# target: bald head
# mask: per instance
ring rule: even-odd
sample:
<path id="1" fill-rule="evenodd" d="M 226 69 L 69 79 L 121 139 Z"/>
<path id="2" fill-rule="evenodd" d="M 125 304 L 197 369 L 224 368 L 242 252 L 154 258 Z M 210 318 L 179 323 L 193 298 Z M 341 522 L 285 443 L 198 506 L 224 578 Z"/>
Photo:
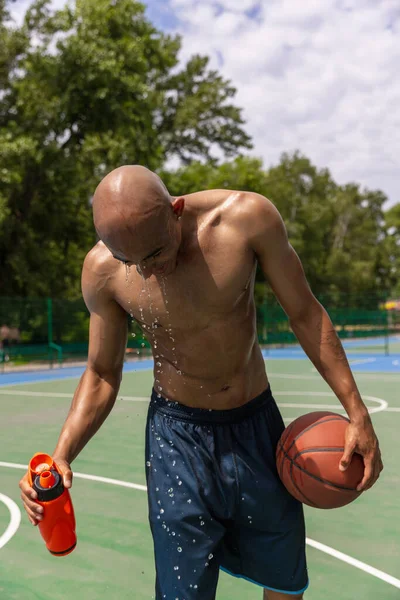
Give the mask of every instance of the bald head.
<path id="1" fill-rule="evenodd" d="M 122 234 L 127 228 L 136 235 L 140 235 L 141 225 L 149 219 L 161 218 L 166 209 L 171 202 L 171 198 L 164 184 L 156 174 L 142 166 L 133 165 L 118 168 L 107 175 L 97 187 L 93 200 L 93 217 L 96 230 L 103 241 Z"/>
<path id="2" fill-rule="evenodd" d="M 100 238 L 115 258 L 126 263 L 141 264 L 141 271 L 148 274 L 161 268 L 160 265 L 167 265 L 169 269 L 174 269 L 177 263 L 177 256 L 182 239 L 180 221 L 184 208 L 185 198 L 171 198 L 166 187 L 156 174 L 141 166 L 124 166 L 113 171 L 104 178 L 96 189 L 93 201 L 93 217 L 96 230 Z M 153 266 L 149 267 L 150 258 Z"/>

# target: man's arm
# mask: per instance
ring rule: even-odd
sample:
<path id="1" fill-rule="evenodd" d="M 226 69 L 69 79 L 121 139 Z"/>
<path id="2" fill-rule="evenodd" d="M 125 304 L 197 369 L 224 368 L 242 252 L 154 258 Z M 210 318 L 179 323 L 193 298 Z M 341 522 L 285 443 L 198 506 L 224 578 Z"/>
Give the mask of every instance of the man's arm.
<path id="1" fill-rule="evenodd" d="M 75 392 L 68 416 L 63 426 L 53 457 L 62 474 L 65 487 L 70 488 L 72 484 L 72 473 L 70 464 L 78 455 L 87 443 L 100 427 L 112 409 L 120 386 L 127 335 L 127 321 L 126 314 L 113 298 L 110 282 L 112 282 L 112 270 L 115 266 L 115 261 L 105 256 L 99 244 L 86 257 L 82 272 L 82 292 L 90 314 L 89 346 L 87 367 Z M 37 495 L 29 483 L 28 474 L 20 480 L 21 497 L 29 519 L 34 526 L 43 518 L 42 508 L 36 501 Z"/>
<path id="2" fill-rule="evenodd" d="M 347 468 L 354 450 L 363 455 L 365 466 L 364 478 L 360 485 L 363 490 L 373 485 L 383 467 L 381 461 L 379 447 L 367 408 L 363 402 L 350 368 L 345 352 L 327 312 L 314 296 L 307 282 L 302 265 L 296 253 L 288 241 L 286 229 L 278 210 L 265 198 L 257 194 L 250 194 L 246 214 L 246 225 L 251 247 L 255 253 L 265 276 L 269 282 L 277 298 L 288 317 L 293 331 L 310 359 L 341 402 L 349 417 L 351 427 L 347 429 L 345 451 L 341 461 L 341 466 Z"/>
<path id="3" fill-rule="evenodd" d="M 82 293 L 90 314 L 89 343 L 87 367 L 75 392 L 69 412 L 53 454 L 55 458 L 59 457 L 70 463 L 75 459 L 90 439 L 100 427 L 109 414 L 115 402 L 120 385 L 127 339 L 127 322 L 126 313 L 114 299 L 110 288 L 109 259 L 103 258 L 97 246 L 86 257 L 82 272 Z"/>

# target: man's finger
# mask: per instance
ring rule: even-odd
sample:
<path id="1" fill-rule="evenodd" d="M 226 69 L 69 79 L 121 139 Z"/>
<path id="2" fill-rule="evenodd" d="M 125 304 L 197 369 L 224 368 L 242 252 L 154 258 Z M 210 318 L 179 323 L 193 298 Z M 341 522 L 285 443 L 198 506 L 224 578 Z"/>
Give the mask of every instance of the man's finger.
<path id="1" fill-rule="evenodd" d="M 354 449 L 347 448 L 346 447 L 343 455 L 340 461 L 339 467 L 340 471 L 345 471 L 348 467 L 350 465 L 351 461 L 354 451 Z"/>
<path id="2" fill-rule="evenodd" d="M 365 491 L 366 486 L 369 484 L 373 476 L 373 466 L 372 461 L 370 458 L 367 462 L 364 458 L 364 463 L 365 467 L 364 472 L 364 476 L 362 480 L 358 486 L 357 487 L 357 491 Z"/>
<path id="3" fill-rule="evenodd" d="M 367 485 L 365 489 L 365 491 L 369 489 L 375 484 L 378 479 L 380 475 L 380 465 L 379 461 L 375 461 L 374 467 L 374 471 L 373 476 L 371 480 Z"/>

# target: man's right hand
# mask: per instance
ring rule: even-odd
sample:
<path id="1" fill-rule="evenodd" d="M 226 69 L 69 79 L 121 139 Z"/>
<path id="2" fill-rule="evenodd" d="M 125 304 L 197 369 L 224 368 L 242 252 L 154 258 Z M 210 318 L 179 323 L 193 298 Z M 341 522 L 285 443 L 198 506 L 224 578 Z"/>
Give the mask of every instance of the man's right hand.
<path id="1" fill-rule="evenodd" d="M 28 471 L 19 482 L 19 486 L 21 490 L 21 497 L 30 522 L 35 526 L 43 519 L 44 509 L 37 501 L 37 494 L 34 489 L 30 486 L 29 482 Z M 53 456 L 53 459 L 57 466 L 57 467 L 63 478 L 63 483 L 65 488 L 71 488 L 73 475 L 70 465 L 67 461 L 61 458 Z"/>

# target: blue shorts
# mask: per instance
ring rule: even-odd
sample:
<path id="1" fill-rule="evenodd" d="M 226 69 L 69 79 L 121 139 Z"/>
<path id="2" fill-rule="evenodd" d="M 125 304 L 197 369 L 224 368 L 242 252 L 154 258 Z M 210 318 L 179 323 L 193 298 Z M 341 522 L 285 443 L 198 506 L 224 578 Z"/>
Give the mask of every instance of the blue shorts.
<path id="1" fill-rule="evenodd" d="M 212 410 L 192 408 L 166 400 L 153 391 L 149 408 L 146 432 L 146 470 L 148 489 L 149 517 L 154 543 L 156 570 L 156 600 L 214 600 L 220 569 L 269 589 L 289 594 L 301 594 L 308 586 L 305 550 L 305 528 L 302 504 L 293 498 L 286 490 L 278 477 L 275 460 L 275 448 L 285 426 L 269 387 L 265 392 L 241 407 L 229 410 Z"/>

